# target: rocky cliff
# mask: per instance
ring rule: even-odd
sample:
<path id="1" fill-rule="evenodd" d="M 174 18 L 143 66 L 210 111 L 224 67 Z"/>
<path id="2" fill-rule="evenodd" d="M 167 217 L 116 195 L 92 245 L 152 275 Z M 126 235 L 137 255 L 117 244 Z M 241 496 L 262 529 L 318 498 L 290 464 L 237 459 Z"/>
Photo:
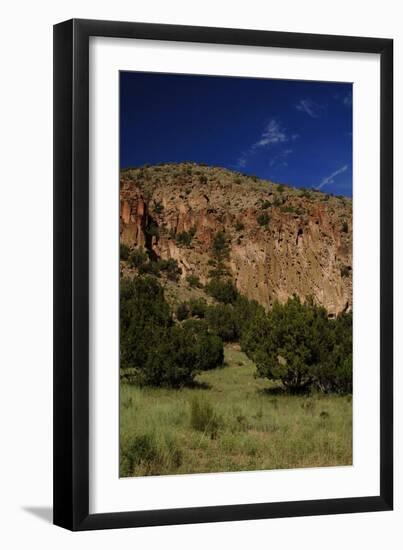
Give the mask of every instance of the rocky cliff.
<path id="1" fill-rule="evenodd" d="M 351 308 L 352 300 L 352 201 L 346 198 L 327 195 L 317 191 L 296 189 L 221 168 L 203 166 L 192 163 L 183 163 L 144 167 L 122 171 L 120 179 L 120 240 L 131 249 L 142 247 L 147 250 L 150 257 L 176 260 L 181 269 L 181 280 L 178 285 L 184 284 L 190 274 L 197 276 L 202 284 L 208 283 L 212 260 L 212 243 L 215 235 L 220 231 L 225 233 L 230 248 L 226 266 L 236 286 L 241 293 L 269 308 L 276 299 L 283 302 L 294 293 L 304 299 L 311 295 L 333 315 Z"/>

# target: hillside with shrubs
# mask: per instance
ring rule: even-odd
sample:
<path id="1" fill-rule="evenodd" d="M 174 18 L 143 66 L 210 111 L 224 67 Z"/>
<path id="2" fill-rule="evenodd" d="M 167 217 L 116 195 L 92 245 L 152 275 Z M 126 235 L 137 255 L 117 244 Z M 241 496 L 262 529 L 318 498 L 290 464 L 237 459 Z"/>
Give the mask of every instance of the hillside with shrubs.
<path id="1" fill-rule="evenodd" d="M 327 196 L 322 193 L 285 187 L 223 170 L 190 165 L 167 165 L 124 171 L 122 175 L 120 260 L 121 264 L 121 366 L 123 379 L 145 385 L 179 387 L 193 384 L 197 373 L 220 366 L 223 362 L 223 344 L 237 342 L 256 366 L 256 375 L 274 381 L 292 393 L 311 391 L 346 393 L 352 392 L 352 345 L 351 280 L 350 266 L 342 264 L 338 276 L 345 302 L 344 307 L 335 311 L 324 306 L 333 300 L 325 294 L 326 286 L 318 293 L 300 295 L 298 286 L 280 294 L 272 293 L 268 302 L 263 299 L 264 293 L 249 292 L 240 282 L 243 278 L 235 258 L 242 248 L 248 260 L 258 245 L 267 263 L 273 255 L 281 263 L 293 265 L 299 256 L 299 265 L 317 249 L 306 251 L 315 229 L 324 235 L 333 232 L 332 250 L 351 259 L 351 206 L 345 198 Z M 281 226 L 281 240 L 295 224 L 291 255 L 291 238 L 279 250 L 274 240 Z M 250 186 L 233 220 L 234 202 L 239 195 L 232 188 Z M 253 286 L 259 289 L 272 273 L 269 268 Z M 281 280 L 269 280 L 266 289 L 283 289 Z M 221 202 L 212 199 L 217 186 L 223 189 Z M 199 200 L 204 191 L 207 205 L 201 206 Z M 177 197 L 166 198 L 174 189 L 179 188 Z M 256 269 L 255 278 L 260 276 L 260 270 L 251 263 L 250 269 Z M 250 224 L 252 202 L 255 222 Z M 317 218 L 309 212 L 317 212 Z"/>
<path id="2" fill-rule="evenodd" d="M 120 476 L 132 476 L 344 465 L 352 462 L 352 276 L 351 271 L 352 241 L 351 200 L 289 187 L 218 168 L 185 163 L 131 169 L 121 173 L 120 214 Z"/>

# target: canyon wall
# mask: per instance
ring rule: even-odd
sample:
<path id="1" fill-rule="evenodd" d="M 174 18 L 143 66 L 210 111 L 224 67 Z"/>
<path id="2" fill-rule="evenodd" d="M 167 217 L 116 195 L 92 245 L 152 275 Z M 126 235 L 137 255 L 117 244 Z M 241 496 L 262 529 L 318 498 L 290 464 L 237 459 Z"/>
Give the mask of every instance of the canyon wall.
<path id="1" fill-rule="evenodd" d="M 188 163 L 181 165 L 165 165 L 124 171 L 121 175 L 120 188 L 120 240 L 130 248 L 144 248 L 156 258 L 177 260 L 183 281 L 190 275 L 197 275 L 203 284 L 208 283 L 212 262 L 212 243 L 215 235 L 220 231 L 225 234 L 230 248 L 226 266 L 236 286 L 241 293 L 269 308 L 277 300 L 282 302 L 295 293 L 303 299 L 311 296 L 328 310 L 331 316 L 352 308 L 352 203 L 348 198 L 331 196 L 320 192 L 289 187 L 222 169 Z M 183 244 L 178 236 L 184 233 L 192 234 L 190 244 Z"/>

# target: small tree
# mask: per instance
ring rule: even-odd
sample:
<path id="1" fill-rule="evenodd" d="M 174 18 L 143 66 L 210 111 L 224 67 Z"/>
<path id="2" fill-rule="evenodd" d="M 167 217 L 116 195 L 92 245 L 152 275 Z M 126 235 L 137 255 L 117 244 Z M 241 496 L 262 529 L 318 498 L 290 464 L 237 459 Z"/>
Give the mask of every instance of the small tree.
<path id="1" fill-rule="evenodd" d="M 128 262 L 131 267 L 134 267 L 138 269 L 142 267 L 147 261 L 148 263 L 148 256 L 145 251 L 141 248 L 135 248 L 130 254 L 128 258 Z"/>
<path id="2" fill-rule="evenodd" d="M 202 321 L 191 320 L 178 324 L 173 324 L 171 310 L 164 297 L 164 291 L 156 279 L 147 276 L 121 280 L 120 295 L 120 365 L 123 372 L 130 368 L 132 381 L 141 384 L 170 387 L 180 387 L 191 383 L 198 372 L 219 366 L 223 360 L 223 342 L 217 335 L 209 333 L 207 324 Z"/>
<path id="3" fill-rule="evenodd" d="M 247 343 L 252 357 L 256 363 L 258 375 L 273 380 L 280 380 L 287 390 L 293 392 L 299 392 L 310 388 L 314 380 L 314 369 L 320 364 L 321 356 L 321 347 L 324 343 L 323 335 L 326 327 L 327 317 L 326 311 L 310 302 L 303 304 L 298 297 L 292 297 L 283 305 L 275 304 L 269 315 L 256 319 L 255 334 L 249 334 Z"/>
<path id="4" fill-rule="evenodd" d="M 138 270 L 140 275 L 144 275 L 148 274 L 153 276 L 158 277 L 160 276 L 160 272 L 159 263 L 157 262 L 149 261 L 146 263 L 144 263 L 139 266 Z"/>
<path id="5" fill-rule="evenodd" d="M 188 230 L 190 231 L 185 231 L 181 232 L 176 235 L 176 241 L 177 241 L 179 245 L 186 246 L 190 246 L 192 242 L 192 240 L 196 232 L 196 229 L 197 228 L 193 227 Z"/>
<path id="6" fill-rule="evenodd" d="M 190 287 L 195 288 L 200 288 L 201 285 L 199 277 L 195 275 L 188 275 L 186 279 Z"/>
<path id="7" fill-rule="evenodd" d="M 206 320 L 211 330 L 217 334 L 224 342 L 237 341 L 239 337 L 239 328 L 233 307 L 229 304 L 217 304 L 219 305 L 209 307 L 206 312 Z"/>
<path id="8" fill-rule="evenodd" d="M 230 280 L 222 280 L 218 278 L 213 278 L 206 286 L 206 292 L 218 301 L 226 304 L 234 302 L 238 296 L 238 292 L 233 284 Z"/>
<path id="9" fill-rule="evenodd" d="M 226 235 L 223 231 L 219 231 L 213 238 L 212 248 L 213 254 L 217 261 L 218 262 L 222 262 L 228 258 L 229 252 L 229 246 Z"/>
<path id="10" fill-rule="evenodd" d="M 178 281 L 180 275 L 182 271 L 178 264 L 177 260 L 173 259 L 174 258 L 170 258 L 165 260 L 159 260 L 158 263 L 159 269 L 164 272 L 165 272 L 168 278 L 173 281 Z"/>
<path id="11" fill-rule="evenodd" d="M 188 304 L 189 306 L 191 315 L 195 317 L 204 318 L 206 313 L 207 305 L 206 301 L 204 299 L 200 298 L 201 299 L 193 299 L 189 300 Z"/>
<path id="12" fill-rule="evenodd" d="M 327 343 L 323 350 L 320 364 L 316 367 L 314 372 L 315 380 L 315 386 L 321 391 L 327 393 L 352 393 L 352 312 L 340 314 L 337 318 L 328 321 Z"/>

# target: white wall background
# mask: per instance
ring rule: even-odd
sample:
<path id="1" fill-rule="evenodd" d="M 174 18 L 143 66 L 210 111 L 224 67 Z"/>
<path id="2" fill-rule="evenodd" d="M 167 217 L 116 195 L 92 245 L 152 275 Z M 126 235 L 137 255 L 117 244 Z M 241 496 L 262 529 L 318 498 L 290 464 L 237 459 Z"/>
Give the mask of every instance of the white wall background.
<path id="1" fill-rule="evenodd" d="M 271 547 L 329 550 L 359 546 L 369 550 L 381 547 L 392 549 L 401 548 L 403 537 L 403 482 L 401 465 L 403 461 L 403 411 L 401 394 L 403 378 L 398 366 L 403 359 L 402 328 L 402 294 L 396 286 L 395 376 L 396 414 L 395 429 L 396 499 L 394 512 L 385 513 L 151 528 L 74 534 L 51 526 L 52 385 L 52 27 L 54 23 L 73 17 L 263 29 L 289 31 L 388 37 L 395 38 L 395 183 L 402 179 L 403 163 L 399 154 L 403 146 L 402 102 L 403 90 L 403 38 L 401 4 L 398 0 L 385 0 L 381 3 L 368 0 L 340 0 L 331 3 L 318 0 L 286 0 L 279 2 L 251 0 L 237 4 L 234 0 L 192 2 L 188 0 L 106 1 L 73 0 L 54 2 L 43 0 L 33 2 L 16 0 L 2 8 L 1 53 L 0 149 L 3 155 L 0 164 L 0 250 L 1 254 L 0 287 L 0 435 L 1 441 L 0 464 L 0 544 L 5 548 L 89 548 L 161 548 L 165 549 Z M 403 278 L 402 254 L 398 254 L 403 235 L 403 226 L 397 215 L 403 206 L 403 191 L 395 184 L 396 237 L 395 242 L 395 281 Z"/>

